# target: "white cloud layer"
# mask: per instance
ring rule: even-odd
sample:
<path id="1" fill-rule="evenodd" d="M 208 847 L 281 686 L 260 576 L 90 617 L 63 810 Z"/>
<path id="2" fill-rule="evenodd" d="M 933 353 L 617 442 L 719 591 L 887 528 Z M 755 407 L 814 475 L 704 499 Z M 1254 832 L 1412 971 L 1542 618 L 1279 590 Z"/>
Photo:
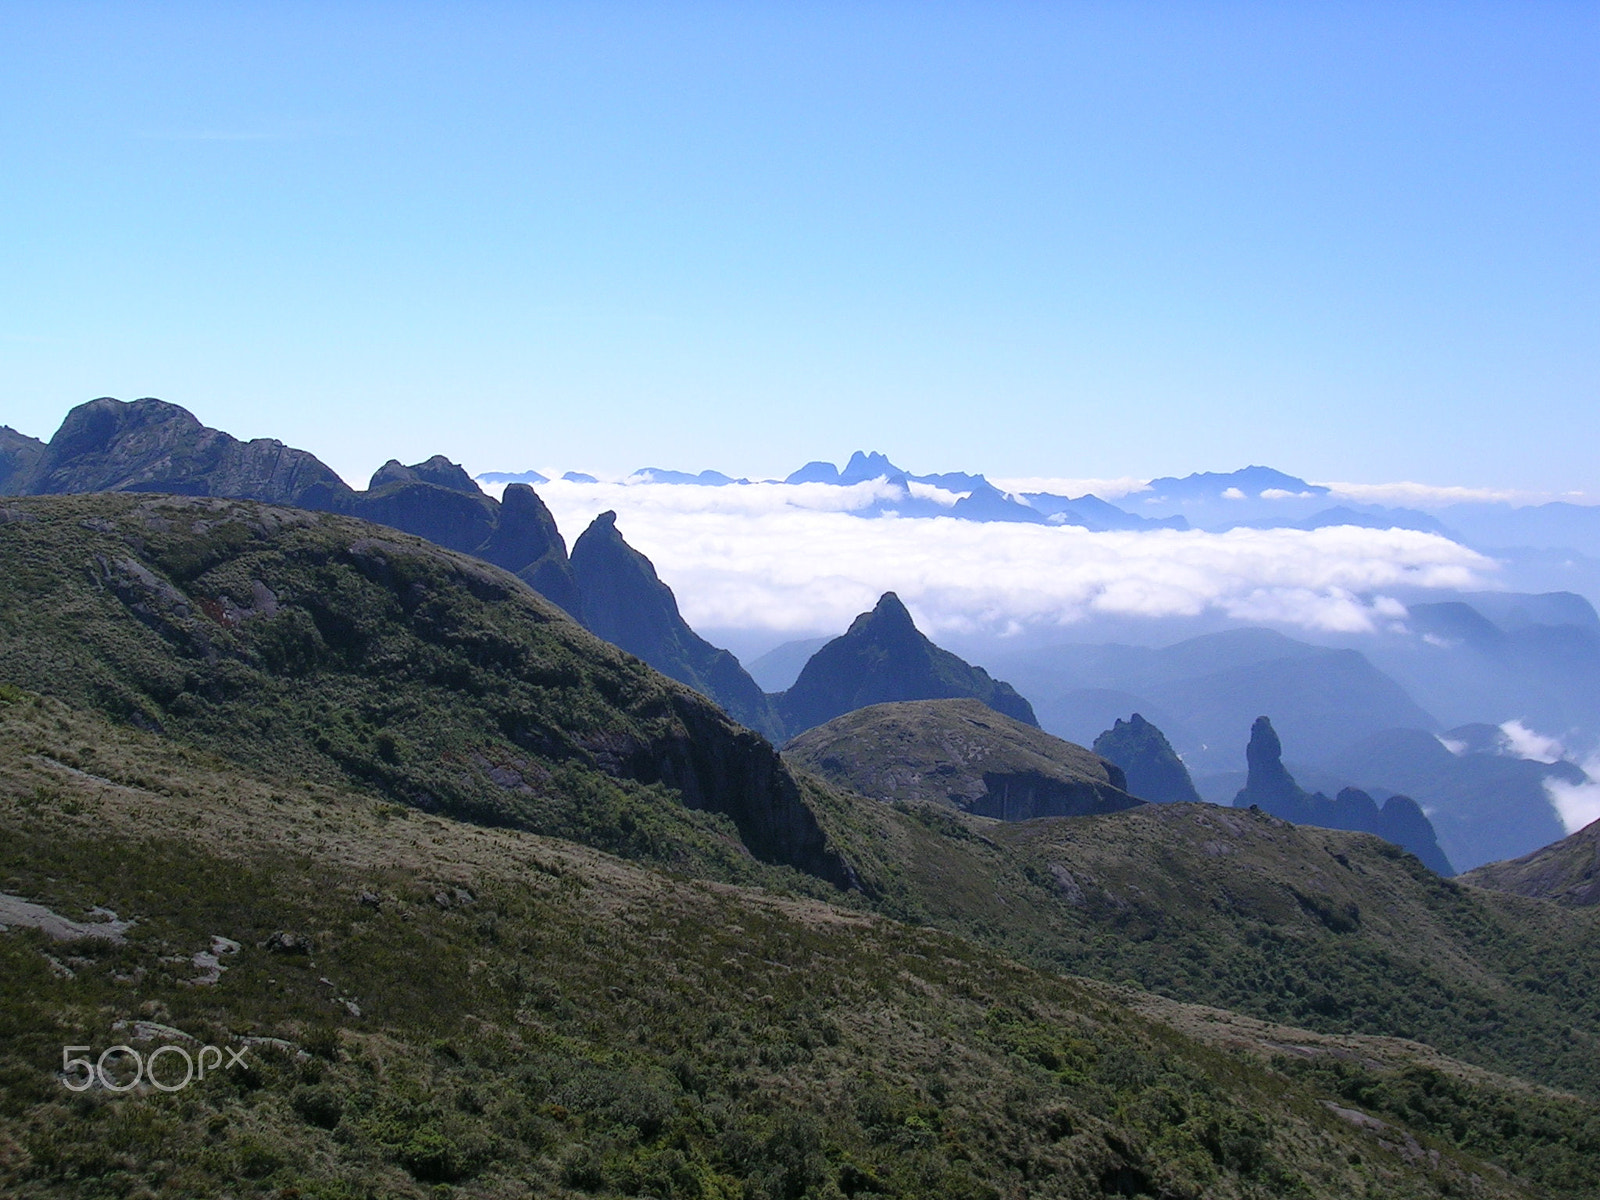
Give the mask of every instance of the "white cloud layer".
<path id="1" fill-rule="evenodd" d="M 623 537 L 652 560 L 661 578 L 674 589 L 685 617 L 696 627 L 758 629 L 784 635 L 839 631 L 887 590 L 897 591 L 925 630 L 1016 630 L 1027 626 L 1066 625 L 1094 616 L 1191 616 L 1218 610 L 1243 620 L 1277 622 L 1322 630 L 1360 632 L 1388 624 L 1404 609 L 1382 593 L 1398 588 L 1473 588 L 1487 585 L 1495 563 L 1443 537 L 1414 531 L 1336 527 L 1314 530 L 1149 531 L 1096 533 L 1070 526 L 970 522 L 946 517 L 861 519 L 849 512 L 898 493 L 882 484 L 712 487 L 553 483 L 538 487 L 570 544 L 598 512 L 614 508 Z"/>
<path id="2" fill-rule="evenodd" d="M 1505 503 L 1513 506 L 1534 505 L 1559 500 L 1582 504 L 1591 503 L 1593 499 L 1584 493 L 1551 493 L 1520 490 L 1431 485 L 1413 482 L 1366 484 L 1339 482 L 1323 482 L 1331 490 L 1331 497 L 1361 503 L 1435 510 L 1461 504 Z"/>
<path id="3" fill-rule="evenodd" d="M 1576 783 L 1551 776 L 1544 780 L 1544 790 L 1569 835 L 1600 819 L 1600 754 L 1592 754 L 1581 765 L 1586 780 Z M 1499 728 L 1505 737 L 1506 750 L 1516 757 L 1549 765 L 1568 757 L 1568 749 L 1560 739 L 1539 733 L 1519 720 L 1504 722 Z"/>
<path id="4" fill-rule="evenodd" d="M 1585 782 L 1575 784 L 1555 779 L 1546 779 L 1544 787 L 1568 834 L 1573 833 L 1600 819 L 1600 756 L 1589 758 L 1582 766 L 1588 778 Z"/>
<path id="5" fill-rule="evenodd" d="M 1042 493 L 1068 497 L 1077 497 L 1091 493 L 1101 499 L 1113 502 L 1134 493 L 1149 490 L 1149 481 L 1134 477 L 1106 478 L 1031 477 L 1007 478 L 991 478 L 989 482 L 998 489 L 1015 494 Z"/>
<path id="6" fill-rule="evenodd" d="M 1566 751 L 1561 741 L 1557 738 L 1541 734 L 1527 726 L 1522 721 L 1514 719 L 1503 723 L 1499 728 L 1505 736 L 1509 750 L 1515 757 L 1547 764 L 1554 763 L 1565 757 Z"/>

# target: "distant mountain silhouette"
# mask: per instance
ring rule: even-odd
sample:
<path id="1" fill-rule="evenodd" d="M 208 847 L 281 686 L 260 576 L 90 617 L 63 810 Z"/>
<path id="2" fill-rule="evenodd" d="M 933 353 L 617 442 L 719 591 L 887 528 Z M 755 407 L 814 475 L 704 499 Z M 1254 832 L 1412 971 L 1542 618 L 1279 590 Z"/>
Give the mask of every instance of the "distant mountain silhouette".
<path id="1" fill-rule="evenodd" d="M 479 482 L 493 485 L 514 483 L 537 484 L 549 482 L 548 477 L 537 471 L 529 470 L 515 473 L 497 472 L 488 472 L 475 477 Z"/>
<path id="2" fill-rule="evenodd" d="M 670 484 L 684 484 L 706 486 L 721 486 L 748 481 L 735 479 L 718 471 L 708 470 L 694 473 L 650 467 L 635 470 L 629 478 L 642 482 Z"/>
<path id="3" fill-rule="evenodd" d="M 1416 729 L 1387 730 L 1368 737 L 1328 760 L 1327 766 L 1361 785 L 1400 790 L 1429 806 L 1440 842 L 1452 860 L 1465 870 L 1526 854 L 1560 839 L 1566 833 L 1545 789 L 1547 778 L 1577 786 L 1587 781 L 1583 770 L 1569 762 L 1544 763 L 1526 760 L 1503 751 L 1504 735 L 1494 726 L 1470 726 L 1449 731 L 1442 737 L 1463 752 L 1454 753 L 1435 735 Z"/>
<path id="4" fill-rule="evenodd" d="M 1031 705 L 1008 684 L 992 679 L 987 672 L 936 646 L 917 630 L 908 611 L 893 592 L 886 592 L 872 612 L 858 616 L 845 634 L 824 645 L 807 663 L 790 689 L 776 697 L 777 710 L 791 736 L 810 729 L 846 712 L 869 705 L 897 701 L 972 697 L 1011 718 L 1038 727 Z"/>
<path id="5" fill-rule="evenodd" d="M 1234 798 L 1234 808 L 1257 807 L 1279 818 L 1303 825 L 1370 832 L 1410 851 L 1437 874 L 1448 876 L 1455 872 L 1438 844 L 1432 826 L 1415 801 L 1404 795 L 1391 796 L 1380 809 L 1370 794 L 1352 787 L 1341 790 L 1335 799 L 1302 790 L 1282 763 L 1282 745 L 1268 718 L 1263 716 L 1255 720 L 1246 752 L 1248 767 L 1247 784 Z"/>
<path id="6" fill-rule="evenodd" d="M 1469 721 L 1517 719 L 1540 731 L 1593 730 L 1600 726 L 1600 620 L 1587 600 L 1571 592 L 1490 594 L 1461 592 L 1450 598 L 1416 596 L 1407 600 L 1409 635 L 1375 640 L 1372 651 L 1379 666 L 1397 679 L 1447 726 Z"/>
<path id="7" fill-rule="evenodd" d="M 1135 711 L 1130 720 L 1117 719 L 1112 728 L 1099 735 L 1093 745 L 1094 753 L 1122 768 L 1127 780 L 1127 791 L 1140 798 L 1155 803 L 1197 802 L 1201 800 L 1187 769 L 1159 729 Z"/>
<path id="8" fill-rule="evenodd" d="M 791 686 L 810 657 L 832 638 L 816 637 L 788 641 L 747 662 L 746 668 L 763 690 L 772 693 L 780 692 Z"/>
<path id="9" fill-rule="evenodd" d="M 1247 628 L 1207 634 L 1158 649 L 1116 644 L 1056 646 L 1000 657 L 995 665 L 1033 700 L 1043 726 L 1059 736 L 1086 744 L 1107 727 L 1117 708 L 1126 713 L 1133 706 L 1155 718 L 1194 771 L 1211 772 L 1237 768 L 1237 732 L 1261 712 L 1269 712 L 1300 758 L 1317 762 L 1363 738 L 1392 727 L 1435 729 L 1437 722 L 1358 650 L 1317 647 L 1267 629 Z M 1122 698 L 1108 709 L 1113 693 Z"/>
<path id="10" fill-rule="evenodd" d="M 650 560 L 626 543 L 616 525 L 615 512 L 600 513 L 574 544 L 571 559 L 589 629 L 669 676 L 716 700 L 733 718 L 779 742 L 783 732 L 770 701 L 730 652 L 713 646 L 697 635 L 681 617 L 673 591 L 659 579 Z"/>
<path id="11" fill-rule="evenodd" d="M 1092 494 L 1073 498 L 1049 493 L 1023 493 L 1022 498 L 1052 524 L 1070 525 L 1085 528 L 1093 532 L 1163 528 L 1186 530 L 1191 527 L 1189 521 L 1181 515 L 1165 517 L 1143 517 L 1135 515 Z"/>
<path id="12" fill-rule="evenodd" d="M 1294 494 L 1327 495 L 1331 490 L 1325 486 L 1309 484 L 1304 480 L 1267 467 L 1251 466 L 1227 473 L 1208 472 L 1194 473 L 1181 478 L 1165 477 L 1151 480 L 1141 498 L 1175 501 L 1219 499 L 1235 490 L 1248 498 L 1259 498 L 1265 491 L 1278 491 Z"/>

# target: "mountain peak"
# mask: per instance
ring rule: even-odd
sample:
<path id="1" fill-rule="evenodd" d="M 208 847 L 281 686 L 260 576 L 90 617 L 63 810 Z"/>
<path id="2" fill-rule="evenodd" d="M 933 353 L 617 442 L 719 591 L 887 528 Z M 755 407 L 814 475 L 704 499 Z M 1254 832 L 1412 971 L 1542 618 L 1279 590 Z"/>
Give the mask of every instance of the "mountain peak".
<path id="1" fill-rule="evenodd" d="M 1188 771 L 1160 729 L 1135 712 L 1128 721 L 1117 718 L 1112 729 L 1102 732 L 1094 742 L 1093 751 L 1121 768 L 1125 773 L 1128 791 L 1139 798 L 1153 802 L 1200 802 Z"/>
<path id="2" fill-rule="evenodd" d="M 991 678 L 986 671 L 935 645 L 916 628 L 910 614 L 893 591 L 884 593 L 873 610 L 856 617 L 845 634 L 826 644 L 809 660 L 790 689 L 778 697 L 778 708 L 790 733 L 797 734 L 858 708 L 886 702 L 973 697 L 996 711 L 1037 728 L 1038 723 L 1030 704 L 1008 684 Z"/>
<path id="3" fill-rule="evenodd" d="M 883 477 L 893 478 L 906 474 L 903 470 L 896 466 L 881 453 L 876 451 L 865 452 L 859 451 L 854 452 L 846 466 L 839 476 L 839 482 L 847 485 L 871 480 Z"/>

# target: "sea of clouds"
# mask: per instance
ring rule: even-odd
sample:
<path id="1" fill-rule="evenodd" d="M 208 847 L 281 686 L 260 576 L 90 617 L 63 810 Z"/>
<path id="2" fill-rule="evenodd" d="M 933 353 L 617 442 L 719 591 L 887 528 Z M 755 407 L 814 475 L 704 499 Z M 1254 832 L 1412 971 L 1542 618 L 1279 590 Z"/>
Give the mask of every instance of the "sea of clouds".
<path id="1" fill-rule="evenodd" d="M 764 483 L 719 487 L 646 483 L 553 481 L 537 487 L 570 545 L 598 512 L 615 510 L 623 537 L 652 560 L 661 578 L 674 589 L 684 616 L 696 628 L 765 630 L 784 637 L 840 632 L 886 590 L 897 592 L 926 632 L 1004 632 L 1042 626 L 1069 626 L 1093 617 L 1192 617 L 1214 612 L 1242 620 L 1347 634 L 1375 630 L 1404 618 L 1404 607 L 1388 593 L 1417 588 L 1471 589 L 1493 586 L 1495 562 L 1442 536 L 1422 532 L 1344 527 L 1269 530 L 1094 532 L 1070 526 L 975 522 L 945 517 L 853 516 L 904 495 L 882 480 L 847 486 Z"/>

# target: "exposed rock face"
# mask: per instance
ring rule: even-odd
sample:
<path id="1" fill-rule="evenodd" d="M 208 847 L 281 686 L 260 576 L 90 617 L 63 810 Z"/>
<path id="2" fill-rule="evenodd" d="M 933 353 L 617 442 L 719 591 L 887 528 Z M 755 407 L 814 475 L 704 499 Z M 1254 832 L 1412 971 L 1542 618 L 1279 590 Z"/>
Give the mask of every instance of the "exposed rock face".
<path id="1" fill-rule="evenodd" d="M 873 611 L 857 617 L 845 634 L 826 644 L 809 660 L 792 687 L 777 697 L 778 713 L 792 736 L 857 708 L 888 702 L 973 697 L 996 711 L 1035 727 L 1039 726 L 1030 704 L 1008 684 L 991 678 L 987 672 L 936 646 L 917 630 L 906 608 L 892 591 L 884 594 Z"/>
<path id="2" fill-rule="evenodd" d="M 1563 839 L 1517 859 L 1481 866 L 1460 876 L 1461 881 L 1475 886 L 1551 900 L 1567 907 L 1600 907 L 1600 821 L 1596 821 Z"/>
<path id="3" fill-rule="evenodd" d="M 150 398 L 128 403 L 102 397 L 72 410 L 26 478 L 13 478 L 8 489 L 19 494 L 55 494 L 106 491 L 143 491 L 250 498 L 326 511 L 349 512 L 355 493 L 330 469 L 310 454 L 269 438 L 243 443 L 225 433 L 206 427 L 181 407 Z"/>
<path id="4" fill-rule="evenodd" d="M 1126 774 L 1128 791 L 1140 798 L 1154 803 L 1201 802 L 1189 772 L 1161 731 L 1137 712 L 1127 721 L 1118 718 L 1113 727 L 1098 736 L 1093 745 L 1094 752 L 1119 766 Z"/>
<path id="5" fill-rule="evenodd" d="M 37 439 L 22 434 L 7 426 L 0 425 L 0 495 L 18 494 L 27 490 L 26 485 L 33 475 L 46 450 L 45 444 Z"/>
<path id="6" fill-rule="evenodd" d="M 785 747 L 785 758 L 830 782 L 874 799 L 944 803 L 980 815 L 1010 820 L 1116 812 L 1142 803 L 1128 794 L 1121 769 L 1096 754 L 1001 714 L 974 698 L 878 704 L 855 710 L 801 734 Z"/>
<path id="7" fill-rule="evenodd" d="M 1247 750 L 1248 775 L 1246 785 L 1235 797 L 1234 807 L 1255 807 L 1293 823 L 1373 833 L 1410 851 L 1432 870 L 1444 877 L 1455 873 L 1438 844 L 1433 827 L 1414 800 L 1404 796 L 1392 796 L 1381 808 L 1369 793 L 1347 786 L 1332 800 L 1322 793 L 1306 793 L 1282 764 L 1282 746 L 1267 716 L 1255 720 Z"/>
<path id="8" fill-rule="evenodd" d="M 472 496 L 480 496 L 482 491 L 461 466 L 452 462 L 443 455 L 436 455 L 424 462 L 407 467 L 392 459 L 376 472 L 369 483 L 369 491 L 374 491 L 390 482 L 424 482 Z"/>
<path id="9" fill-rule="evenodd" d="M 476 552 L 484 559 L 516 574 L 541 594 L 581 621 L 585 619 L 577 581 L 569 561 L 565 543 L 550 512 L 530 485 L 523 483 L 514 483 L 507 486 L 502 496 L 496 528 Z"/>
<path id="10" fill-rule="evenodd" d="M 616 513 L 606 512 L 597 517 L 574 544 L 571 559 L 587 625 L 593 632 L 721 704 L 732 717 L 776 741 L 781 739 L 781 726 L 769 700 L 731 653 L 711 645 L 696 634 L 681 617 L 671 588 L 660 581 L 650 560 L 627 544 L 616 527 Z"/>

